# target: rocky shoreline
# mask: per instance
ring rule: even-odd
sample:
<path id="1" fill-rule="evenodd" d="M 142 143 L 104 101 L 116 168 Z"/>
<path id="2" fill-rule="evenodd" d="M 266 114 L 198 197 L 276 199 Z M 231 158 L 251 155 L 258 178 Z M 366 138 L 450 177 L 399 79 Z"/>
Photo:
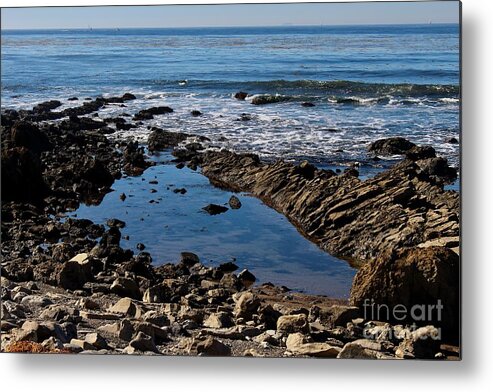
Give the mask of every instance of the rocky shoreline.
<path id="1" fill-rule="evenodd" d="M 76 209 L 81 203 L 98 204 L 111 189 L 112 183 L 123 175 L 140 175 L 152 164 L 136 142 L 107 138 L 118 129 L 130 129 L 153 117 L 173 111 L 167 107 L 147 108 L 128 118 L 98 119 L 97 111 L 107 105 L 123 105 L 136 98 L 128 92 L 120 97 L 100 98 L 57 112 L 60 102 L 51 100 L 26 111 L 2 111 L 2 255 L 1 310 L 2 350 L 9 352 L 34 352 L 191 355 L 302 356 L 350 358 L 458 358 L 459 320 L 459 198 L 457 193 L 443 190 L 443 185 L 455 177 L 455 171 L 429 147 L 411 145 L 395 140 L 373 144 L 370 148 L 375 154 L 385 154 L 400 148 L 407 158 L 390 169 L 365 182 L 358 179 L 356 168 L 339 175 L 329 170 L 319 170 L 306 161 L 298 165 L 282 162 L 267 164 L 251 154 L 204 150 L 199 137 L 152 128 L 147 147 L 151 152 L 172 148 L 178 164 L 201 169 L 214 185 L 252 194 L 288 217 L 301 233 L 332 254 L 362 266 L 355 278 L 349 302 L 292 292 L 270 284 L 253 285 L 256 279 L 247 269 L 236 274 L 237 266 L 229 262 L 216 267 L 204 267 L 197 255 L 183 251 L 181 260 L 155 268 L 150 254 L 144 251 L 137 254 L 120 246 L 122 221 L 109 220 L 106 227 L 84 219 L 65 218 L 65 212 Z M 364 300 L 369 298 L 389 306 L 434 303 L 439 297 L 444 303 L 443 318 L 436 322 L 372 318 L 364 310 Z"/>

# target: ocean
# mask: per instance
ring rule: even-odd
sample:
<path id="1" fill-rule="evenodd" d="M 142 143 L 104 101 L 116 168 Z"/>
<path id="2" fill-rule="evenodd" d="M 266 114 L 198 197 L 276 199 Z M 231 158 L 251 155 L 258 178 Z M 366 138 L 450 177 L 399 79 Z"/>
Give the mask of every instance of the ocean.
<path id="1" fill-rule="evenodd" d="M 102 115 L 114 115 L 154 105 L 170 105 L 175 111 L 172 115 L 156 119 L 151 124 L 172 130 L 201 134 L 209 137 L 218 145 L 241 151 L 254 151 L 266 158 L 306 159 L 323 164 L 344 164 L 356 161 L 371 166 L 366 149 L 369 142 L 378 138 L 401 135 L 417 143 L 432 145 L 456 167 L 459 163 L 459 146 L 446 142 L 453 137 L 459 139 L 459 24 L 428 25 L 240 27 L 220 28 L 2 31 L 2 107 L 27 107 L 47 99 L 59 99 L 68 106 L 79 103 L 66 101 L 71 96 L 92 97 L 132 92 L 139 98 L 127 108 L 107 107 Z M 237 91 L 279 95 L 285 100 L 277 104 L 257 106 L 232 98 Z M 148 123 L 139 130 L 128 133 L 145 140 Z M 192 110 L 200 110 L 204 115 L 195 119 L 188 114 Z M 300 106 L 304 101 L 315 103 L 315 107 Z"/>
<path id="2" fill-rule="evenodd" d="M 140 109 L 165 105 L 174 108 L 174 113 L 156 117 L 137 128 L 118 132 L 109 136 L 131 136 L 145 143 L 150 126 L 208 136 L 211 148 L 225 147 L 240 152 L 255 152 L 266 160 L 282 159 L 296 161 L 307 159 L 321 167 L 343 168 L 357 162 L 362 178 L 373 175 L 396 162 L 397 156 L 374 161 L 367 151 L 370 142 L 383 137 L 402 136 L 418 144 L 430 144 L 455 167 L 459 165 L 459 144 L 448 143 L 451 138 L 460 139 L 460 101 L 459 26 L 455 24 L 348 26 L 302 26 L 219 28 L 2 31 L 2 108 L 29 108 L 42 101 L 58 98 L 63 104 L 58 110 L 77 105 L 86 97 L 108 96 L 131 92 L 137 96 L 136 100 L 104 107 L 99 112 L 100 117 L 134 114 Z M 233 260 L 242 268 L 248 268 L 263 282 L 269 281 L 305 292 L 347 298 L 355 270 L 346 262 L 332 257 L 301 236 L 285 217 L 246 194 L 240 194 L 243 208 L 210 218 L 200 208 L 210 203 L 226 203 L 231 193 L 212 187 L 203 176 L 186 168 L 180 171 L 170 164 L 167 154 L 152 158 L 165 163 L 148 169 L 142 178 L 124 178 L 116 182 L 100 206 L 83 206 L 69 215 L 104 223 L 110 218 L 120 218 L 128 223 L 121 233 L 130 238 L 121 245 L 135 249 L 136 243 L 143 242 L 157 264 L 177 260 L 181 251 L 195 251 L 206 264 Z M 280 102 L 261 106 L 251 104 L 252 97 L 261 94 L 276 95 Z M 239 90 L 252 95 L 243 102 L 233 97 Z M 167 189 L 186 186 L 187 194 L 178 195 Z M 157 194 L 151 194 L 150 179 L 158 179 Z M 129 197 L 123 205 L 117 196 L 124 191 Z M 190 115 L 193 109 L 203 113 L 198 118 Z M 458 181 L 449 189 L 460 190 Z M 68 101 L 69 97 L 78 97 L 80 101 Z M 314 107 L 301 106 L 310 101 Z"/>

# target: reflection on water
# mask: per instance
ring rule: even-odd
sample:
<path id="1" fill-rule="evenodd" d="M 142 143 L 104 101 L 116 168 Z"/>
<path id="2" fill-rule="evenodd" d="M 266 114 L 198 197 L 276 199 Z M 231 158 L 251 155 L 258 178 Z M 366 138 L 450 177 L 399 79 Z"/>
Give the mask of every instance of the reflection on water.
<path id="1" fill-rule="evenodd" d="M 247 268 L 255 274 L 260 282 L 271 282 L 297 290 L 347 299 L 355 271 L 344 261 L 334 258 L 300 235 L 284 216 L 266 206 L 256 198 L 243 194 L 237 194 L 243 204 L 240 209 L 213 216 L 208 215 L 201 208 L 211 203 L 226 204 L 232 194 L 212 186 L 204 176 L 187 168 L 178 169 L 172 164 L 152 166 L 140 177 L 128 177 L 116 182 L 113 187 L 114 191 L 107 195 L 99 206 L 81 206 L 72 216 L 91 219 L 96 223 L 105 223 L 108 218 L 116 218 L 126 221 L 126 226 L 122 231 L 123 236 L 129 235 L 129 240 L 122 240 L 122 246 L 136 250 L 136 243 L 143 243 L 151 254 L 156 265 L 177 261 L 181 251 L 189 251 L 197 253 L 204 264 L 215 265 L 222 262 L 233 260 L 242 268 Z M 177 188 L 184 188 L 188 191 L 183 195 L 172 191 Z M 122 192 L 128 196 L 124 202 L 119 197 Z M 154 180 L 158 180 L 158 184 L 149 184 Z"/>

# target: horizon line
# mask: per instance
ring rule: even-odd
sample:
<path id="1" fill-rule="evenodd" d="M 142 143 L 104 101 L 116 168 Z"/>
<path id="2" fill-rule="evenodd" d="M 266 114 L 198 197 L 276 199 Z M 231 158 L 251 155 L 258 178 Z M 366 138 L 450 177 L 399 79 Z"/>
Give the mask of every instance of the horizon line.
<path id="1" fill-rule="evenodd" d="M 70 31 L 83 30 L 92 31 L 96 30 L 119 29 L 182 29 L 205 28 L 250 28 L 273 27 L 312 27 L 316 26 L 321 27 L 333 27 L 356 26 L 405 26 L 414 25 L 418 26 L 443 25 L 460 25 L 460 22 L 437 22 L 433 23 L 419 22 L 407 23 L 358 23 L 336 24 L 293 24 L 289 23 L 276 25 L 233 25 L 189 26 L 149 26 L 143 27 L 131 26 L 121 27 L 117 26 L 99 27 L 74 27 L 64 28 L 60 27 L 52 28 L 47 27 L 45 28 L 1 28 L 0 31 L 44 31 L 48 30 L 57 31 Z"/>

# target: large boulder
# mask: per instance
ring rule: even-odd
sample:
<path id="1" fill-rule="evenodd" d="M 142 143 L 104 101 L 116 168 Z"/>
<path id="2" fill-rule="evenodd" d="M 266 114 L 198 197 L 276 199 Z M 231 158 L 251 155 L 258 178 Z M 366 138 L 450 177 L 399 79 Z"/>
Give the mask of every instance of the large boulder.
<path id="1" fill-rule="evenodd" d="M 393 155 L 404 154 L 416 145 L 403 137 L 392 137 L 390 138 L 380 139 L 375 141 L 370 144 L 369 148 L 369 152 L 372 152 L 376 154 L 387 156 L 388 155 Z"/>
<path id="2" fill-rule="evenodd" d="M 363 265 L 354 278 L 350 298 L 350 303 L 361 308 L 364 318 L 403 323 L 407 322 L 419 325 L 433 325 L 441 327 L 443 332 L 456 337 L 460 322 L 459 294 L 460 264 L 459 257 L 454 251 L 444 247 L 428 247 L 397 251 L 377 258 Z"/>

